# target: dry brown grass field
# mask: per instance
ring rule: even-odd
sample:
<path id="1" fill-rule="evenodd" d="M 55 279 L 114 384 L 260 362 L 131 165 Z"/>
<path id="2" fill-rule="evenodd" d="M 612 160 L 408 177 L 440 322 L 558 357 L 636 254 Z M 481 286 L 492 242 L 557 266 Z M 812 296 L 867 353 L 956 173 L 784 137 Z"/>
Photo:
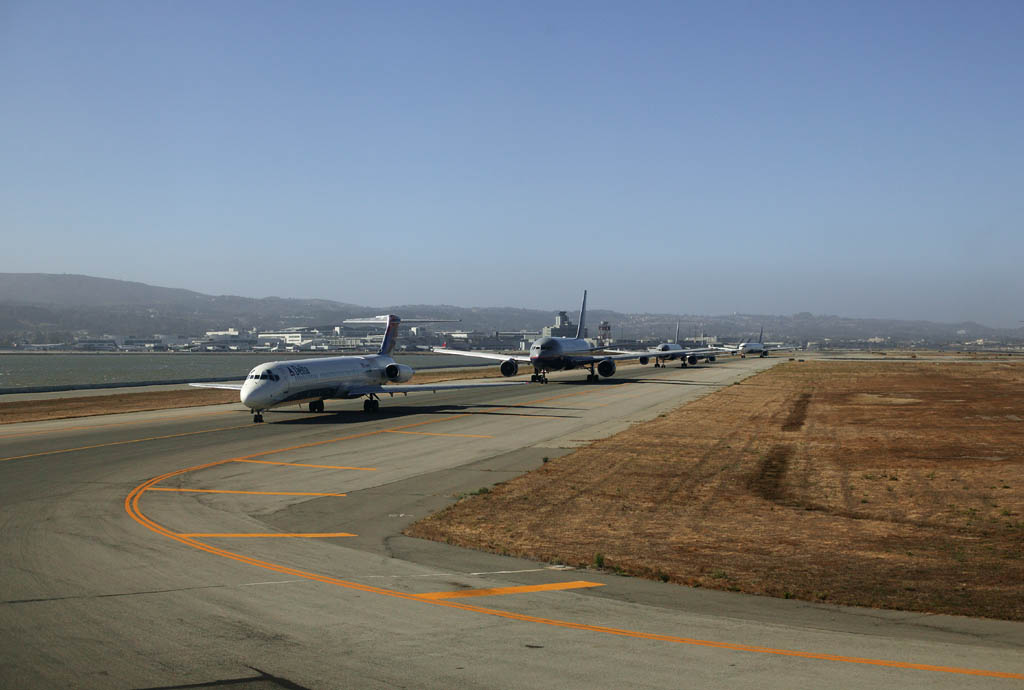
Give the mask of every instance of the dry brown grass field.
<path id="1" fill-rule="evenodd" d="M 693 586 L 852 605 L 1024 620 L 1024 363 L 848 362 L 787 362 L 661 417 L 547 463 L 542 468 L 458 503 L 412 526 L 406 533 L 474 548 L 585 567 L 596 567 Z"/>

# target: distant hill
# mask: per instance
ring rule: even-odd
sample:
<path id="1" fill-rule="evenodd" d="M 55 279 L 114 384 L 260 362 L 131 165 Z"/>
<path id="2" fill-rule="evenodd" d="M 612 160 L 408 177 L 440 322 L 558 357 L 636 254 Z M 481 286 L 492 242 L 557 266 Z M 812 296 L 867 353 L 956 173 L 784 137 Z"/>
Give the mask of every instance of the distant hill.
<path id="1" fill-rule="evenodd" d="M 291 326 L 333 326 L 347 318 L 394 312 L 407 318 L 461 319 L 460 329 L 484 331 L 509 330 L 537 330 L 553 322 L 554 312 L 510 307 L 459 307 L 451 305 L 415 305 L 363 306 L 321 299 L 251 298 L 236 296 L 211 296 L 189 290 L 79 275 L 0 273 L 0 344 L 23 340 L 35 342 L 60 342 L 76 331 L 144 336 L 156 333 L 190 335 L 227 328 L 271 330 Z M 755 336 L 763 326 L 766 340 L 797 343 L 828 338 L 839 341 L 878 337 L 900 342 L 948 343 L 969 338 L 1024 340 L 1024 329 L 994 329 L 976 323 L 940 324 L 931 322 L 849 318 L 838 316 L 803 313 L 786 316 L 733 314 L 727 315 L 628 314 L 596 309 L 588 312 L 589 333 L 595 336 L 598 323 L 605 319 L 612 324 L 614 338 L 671 339 L 678 320 L 683 338 L 703 332 L 719 336 L 721 340 L 736 341 Z M 574 321 L 578 304 L 564 305 Z"/>

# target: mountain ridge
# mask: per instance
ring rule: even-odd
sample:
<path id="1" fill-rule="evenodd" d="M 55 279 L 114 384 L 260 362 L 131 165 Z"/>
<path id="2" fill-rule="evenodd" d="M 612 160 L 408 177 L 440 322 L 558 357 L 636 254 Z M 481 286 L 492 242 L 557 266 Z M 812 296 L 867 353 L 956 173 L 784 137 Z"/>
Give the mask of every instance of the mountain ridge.
<path id="1" fill-rule="evenodd" d="M 209 295 L 182 288 L 169 288 L 142 283 L 74 274 L 0 273 L 0 339 L 5 340 L 79 331 L 131 334 L 173 333 L 194 334 L 231 327 L 269 329 L 303 325 L 316 326 L 336 325 L 342 319 L 393 312 L 408 318 L 459 318 L 466 330 L 494 331 L 537 330 L 553 322 L 554 311 L 511 307 L 460 307 L 453 305 L 410 304 L 373 307 L 317 298 L 246 297 L 234 295 Z M 682 337 L 694 336 L 699 329 L 722 337 L 747 338 L 763 326 L 769 339 L 795 341 L 829 338 L 894 338 L 898 339 L 1017 338 L 1024 338 L 1024 329 L 999 329 L 972 322 L 946 324 L 920 320 L 871 319 L 801 313 L 786 315 L 729 314 L 710 315 L 648 313 L 626 313 L 591 308 L 588 312 L 590 335 L 596 335 L 597 324 L 604 319 L 612 323 L 615 337 L 640 337 L 671 338 L 677 321 L 683 324 Z M 575 305 L 567 305 L 570 318 L 576 318 Z"/>

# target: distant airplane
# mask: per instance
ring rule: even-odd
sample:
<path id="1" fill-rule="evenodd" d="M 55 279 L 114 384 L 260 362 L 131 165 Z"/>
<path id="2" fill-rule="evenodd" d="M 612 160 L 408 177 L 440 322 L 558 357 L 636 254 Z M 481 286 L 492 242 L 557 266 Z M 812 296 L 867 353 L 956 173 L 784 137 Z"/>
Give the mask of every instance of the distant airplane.
<path id="1" fill-rule="evenodd" d="M 762 325 L 757 342 L 742 342 L 735 346 L 720 346 L 714 349 L 719 351 L 726 352 L 730 354 L 739 354 L 743 359 L 749 354 L 755 354 L 762 358 L 767 357 L 769 352 L 786 350 L 791 348 L 779 347 L 772 348 L 766 347 L 763 343 L 763 327 Z"/>
<path id="2" fill-rule="evenodd" d="M 590 372 L 587 377 L 587 381 L 598 381 L 600 377 L 612 377 L 616 372 L 616 360 L 637 359 L 639 354 L 593 354 L 602 348 L 593 346 L 584 339 L 587 291 L 584 291 L 576 337 L 561 337 L 553 336 L 537 338 L 531 345 L 528 356 L 449 349 L 445 347 L 432 347 L 433 352 L 496 360 L 501 360 L 500 370 L 503 375 L 508 377 L 517 375 L 520 362 L 533 365 L 534 371 L 530 380 L 547 384 L 547 373 L 553 371 L 589 368 Z"/>
<path id="3" fill-rule="evenodd" d="M 706 348 L 686 349 L 678 344 L 679 336 L 679 325 L 677 321 L 674 341 L 659 344 L 644 351 L 609 350 L 609 352 L 631 355 L 638 358 L 640 364 L 645 365 L 653 358 L 655 367 L 665 367 L 664 362 L 677 359 L 681 360 L 680 366 L 695 365 L 702 359 L 710 363 L 716 361 L 715 348 Z"/>
<path id="4" fill-rule="evenodd" d="M 392 385 L 406 382 L 412 378 L 414 371 L 410 366 L 396 363 L 391 357 L 401 319 L 394 315 L 383 315 L 370 319 L 349 319 L 343 323 L 384 325 L 386 329 L 379 351 L 375 354 L 269 362 L 261 364 L 252 369 L 242 384 L 194 383 L 194 387 L 239 390 L 241 402 L 252 410 L 254 423 L 263 422 L 263 411 L 283 405 L 308 403 L 310 412 L 323 412 L 325 399 L 352 399 L 365 396 L 364 412 L 376 412 L 379 408 L 379 395 L 386 394 L 522 385 L 526 382 L 509 382 L 474 384 L 434 384 Z"/>

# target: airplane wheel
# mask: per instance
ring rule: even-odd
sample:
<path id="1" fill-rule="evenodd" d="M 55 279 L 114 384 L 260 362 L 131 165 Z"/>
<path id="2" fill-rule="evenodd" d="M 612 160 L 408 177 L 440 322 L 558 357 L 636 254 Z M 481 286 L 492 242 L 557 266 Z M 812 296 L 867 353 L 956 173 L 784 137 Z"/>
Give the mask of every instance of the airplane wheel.
<path id="1" fill-rule="evenodd" d="M 373 411 L 373 400 L 369 399 L 364 400 L 363 407 L 364 412 L 368 413 Z"/>
<path id="2" fill-rule="evenodd" d="M 323 401 L 314 401 L 309 403 L 309 411 L 315 413 L 324 412 L 324 405 Z"/>
<path id="3" fill-rule="evenodd" d="M 380 404 L 379 400 L 374 399 L 372 402 L 373 403 L 372 408 L 372 412 L 376 412 L 379 410 Z"/>
<path id="4" fill-rule="evenodd" d="M 254 413 L 253 418 L 253 422 L 256 423 L 262 423 L 264 420 L 262 414 L 257 412 L 258 413 Z"/>

